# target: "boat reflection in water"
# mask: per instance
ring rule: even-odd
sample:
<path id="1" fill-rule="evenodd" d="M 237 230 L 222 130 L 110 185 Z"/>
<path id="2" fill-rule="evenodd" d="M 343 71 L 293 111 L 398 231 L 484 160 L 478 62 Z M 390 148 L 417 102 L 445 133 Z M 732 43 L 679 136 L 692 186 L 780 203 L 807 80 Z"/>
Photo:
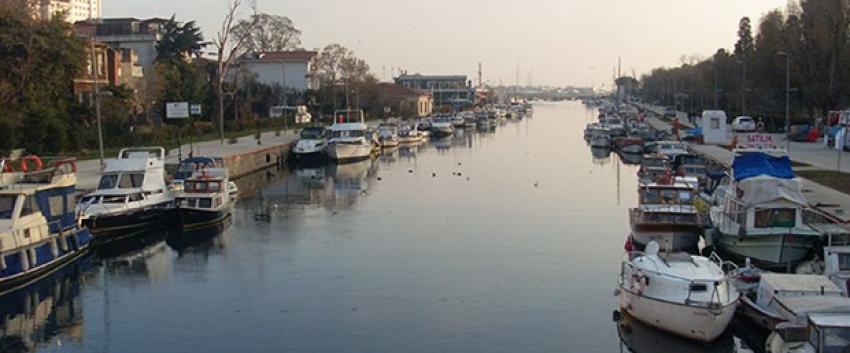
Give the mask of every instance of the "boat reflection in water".
<path id="1" fill-rule="evenodd" d="M 81 342 L 84 335 L 82 311 L 82 302 L 80 298 L 81 284 L 87 270 L 93 267 L 92 257 L 84 255 L 81 259 L 25 287 L 0 296 L 0 353 L 34 352 L 38 349 L 53 351 L 70 342 Z"/>
<path id="2" fill-rule="evenodd" d="M 640 165 L 642 162 L 643 158 L 643 154 L 639 153 L 622 153 L 618 152 L 618 157 L 619 155 L 620 160 L 622 160 L 624 164 L 629 165 Z"/>
<path id="3" fill-rule="evenodd" d="M 343 205 L 352 205 L 361 194 L 366 194 L 370 187 L 370 179 L 376 177 L 378 165 L 374 160 L 366 160 L 345 165 L 328 165 L 328 174 L 332 177 L 333 183 L 333 198 L 335 206 L 339 206 L 341 201 Z"/>
<path id="4" fill-rule="evenodd" d="M 649 326 L 623 312 L 615 312 L 616 324 L 621 346 L 623 352 L 642 353 L 722 353 L 752 353 L 753 351 L 745 347 L 740 340 L 733 338 L 728 331 L 709 344 L 684 338 Z"/>
<path id="5" fill-rule="evenodd" d="M 439 151 L 445 151 L 451 148 L 452 146 L 452 138 L 450 137 L 444 137 L 440 138 L 432 137 L 431 142 L 434 147 Z"/>
<path id="6" fill-rule="evenodd" d="M 381 163 L 388 165 L 396 162 L 399 154 L 400 148 L 398 145 L 393 147 L 387 148 L 383 148 L 378 158 Z"/>
<path id="7" fill-rule="evenodd" d="M 228 241 L 228 237 L 226 231 L 232 223 L 232 216 L 228 216 L 220 222 L 200 228 L 188 230 L 175 230 L 169 233 L 165 241 L 168 246 L 178 253 L 178 257 L 194 253 L 207 254 L 213 252 L 217 252 L 226 248 Z"/>
<path id="8" fill-rule="evenodd" d="M 610 162 L 611 148 L 604 148 L 592 147 L 591 150 L 593 161 L 594 164 L 601 165 L 607 164 Z"/>

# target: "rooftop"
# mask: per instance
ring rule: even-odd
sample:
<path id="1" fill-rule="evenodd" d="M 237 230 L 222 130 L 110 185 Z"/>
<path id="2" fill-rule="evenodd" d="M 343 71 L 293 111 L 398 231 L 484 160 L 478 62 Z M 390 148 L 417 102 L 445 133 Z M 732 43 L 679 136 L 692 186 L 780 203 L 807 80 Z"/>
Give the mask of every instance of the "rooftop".
<path id="1" fill-rule="evenodd" d="M 467 81 L 467 75 L 424 75 L 417 73 L 415 74 L 403 74 L 397 77 L 396 80 L 456 80 L 460 80 Z"/>
<path id="2" fill-rule="evenodd" d="M 246 60 L 261 62 L 308 62 L 314 58 L 318 53 L 315 51 L 286 51 L 284 52 L 269 52 L 255 53 L 253 57 L 250 57 Z"/>

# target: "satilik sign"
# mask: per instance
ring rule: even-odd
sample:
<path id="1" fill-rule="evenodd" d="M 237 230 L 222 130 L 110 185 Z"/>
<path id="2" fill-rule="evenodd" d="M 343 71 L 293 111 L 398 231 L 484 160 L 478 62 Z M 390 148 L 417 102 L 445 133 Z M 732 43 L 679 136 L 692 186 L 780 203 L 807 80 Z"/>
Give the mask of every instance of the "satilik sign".
<path id="1" fill-rule="evenodd" d="M 778 148 L 776 144 L 772 135 L 766 134 L 748 134 L 746 137 L 745 147 L 753 149 L 774 149 Z"/>

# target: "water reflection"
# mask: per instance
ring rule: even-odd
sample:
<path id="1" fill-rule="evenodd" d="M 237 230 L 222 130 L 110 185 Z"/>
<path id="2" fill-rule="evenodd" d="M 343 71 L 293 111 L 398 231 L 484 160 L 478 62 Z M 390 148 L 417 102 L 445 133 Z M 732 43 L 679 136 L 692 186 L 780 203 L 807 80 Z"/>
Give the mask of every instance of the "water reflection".
<path id="1" fill-rule="evenodd" d="M 643 155 L 638 153 L 618 153 L 618 155 L 620 159 L 624 164 L 631 165 L 640 165 L 642 161 L 643 157 Z"/>
<path id="2" fill-rule="evenodd" d="M 80 298 L 81 287 L 85 273 L 93 264 L 92 258 L 87 256 L 26 287 L 0 297 L 0 352 L 9 353 L 32 352 L 42 347 L 54 346 L 58 348 L 65 342 L 82 342 L 84 332 L 82 302 Z"/>
<path id="3" fill-rule="evenodd" d="M 728 331 L 710 344 L 694 341 L 653 328 L 633 318 L 627 314 L 624 314 L 616 324 L 622 347 L 627 348 L 623 351 L 635 353 L 737 353 L 753 352 L 747 349 L 739 349 Z"/>
<path id="4" fill-rule="evenodd" d="M 229 238 L 229 234 L 225 232 L 232 223 L 232 217 L 227 217 L 221 222 L 203 228 L 188 230 L 176 230 L 170 233 L 165 241 L 169 247 L 177 252 L 179 257 L 189 254 L 197 254 L 208 255 L 212 253 L 222 253 L 227 246 Z"/>
<path id="5" fill-rule="evenodd" d="M 595 164 L 600 165 L 604 165 L 610 163 L 611 149 L 608 148 L 592 147 L 591 150 L 594 165 Z"/>

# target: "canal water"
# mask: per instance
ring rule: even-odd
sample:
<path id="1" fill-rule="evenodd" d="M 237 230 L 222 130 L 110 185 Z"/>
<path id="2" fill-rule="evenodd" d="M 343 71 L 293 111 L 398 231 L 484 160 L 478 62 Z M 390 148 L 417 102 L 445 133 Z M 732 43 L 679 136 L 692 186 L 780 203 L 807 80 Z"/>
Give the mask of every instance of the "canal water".
<path id="1" fill-rule="evenodd" d="M 231 220 L 222 229 L 192 234 L 173 232 L 158 233 L 99 252 L 26 289 L 0 299 L 0 351 L 5 352 L 497 352 L 628 352 L 611 315 L 618 308 L 614 291 L 628 225 L 627 209 L 636 205 L 636 167 L 605 151 L 591 152 L 582 137 L 583 125 L 595 119 L 595 111 L 574 102 L 536 105 L 533 118 L 507 122 L 490 131 L 471 130 L 447 139 L 387 153 L 374 160 L 339 166 L 318 166 L 260 173 L 239 181 L 241 190 L 249 194 L 236 205 Z M 636 351 L 734 351 L 740 340 L 729 335 L 713 346 L 694 344 L 636 324 L 618 330 Z"/>

